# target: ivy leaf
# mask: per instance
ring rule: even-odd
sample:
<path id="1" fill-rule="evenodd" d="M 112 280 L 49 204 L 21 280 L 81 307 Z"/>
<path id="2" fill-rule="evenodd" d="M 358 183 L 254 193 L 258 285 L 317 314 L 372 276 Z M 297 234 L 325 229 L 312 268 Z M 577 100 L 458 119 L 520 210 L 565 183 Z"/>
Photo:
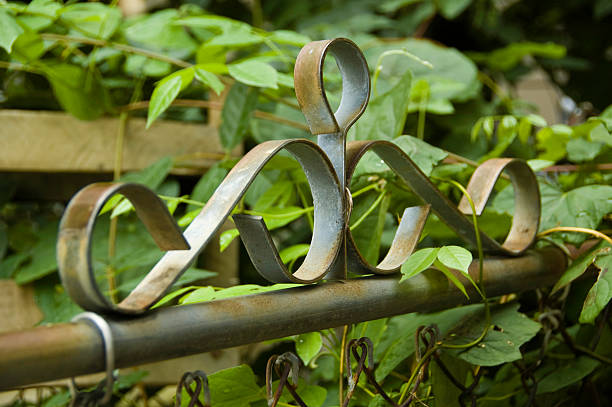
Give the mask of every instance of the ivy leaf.
<path id="1" fill-rule="evenodd" d="M 579 356 L 579 357 L 564 363 L 559 367 L 548 372 L 549 374 L 538 380 L 537 394 L 543 394 L 557 391 L 572 384 L 577 382 L 592 372 L 600 363 L 586 356 Z"/>
<path id="2" fill-rule="evenodd" d="M 258 87 L 278 89 L 277 81 L 278 82 L 277 72 L 273 67 L 266 63 L 254 60 L 246 60 L 246 61 L 228 65 L 228 71 L 231 76 L 238 81 L 247 85 Z"/>
<path id="3" fill-rule="evenodd" d="M 600 269 L 600 270 L 597 280 L 588 293 L 579 318 L 579 323 L 593 323 L 595 319 L 612 298 L 612 254 L 610 254 L 608 249 L 608 254 L 599 256 L 594 260 L 594 265 Z"/>
<path id="4" fill-rule="evenodd" d="M 19 25 L 16 21 L 14 17 L 10 15 L 7 11 L 0 9 L 0 47 L 4 48 L 10 55 L 12 50 L 12 46 L 15 41 L 24 31 Z"/>
<path id="5" fill-rule="evenodd" d="M 451 309 L 436 313 L 426 314 L 413 313 L 391 318 L 385 335 L 375 349 L 375 359 L 381 360 L 375 372 L 375 377 L 377 381 L 381 381 L 402 362 L 414 353 L 415 349 L 414 333 L 419 326 L 435 324 L 437 325 L 442 335 L 446 334 L 449 330 L 458 325 L 466 318 L 473 314 L 482 315 L 482 305 L 471 305 Z"/>
<path id="6" fill-rule="evenodd" d="M 591 141 L 586 140 L 581 138 L 575 138 L 568 141 L 567 146 L 567 154 L 570 161 L 579 163 L 589 161 L 593 159 L 603 150 L 604 144 L 599 142 Z"/>
<path id="7" fill-rule="evenodd" d="M 412 72 L 406 71 L 397 84 L 385 93 L 371 99 L 361 119 L 352 128 L 349 132 L 349 140 L 390 140 L 400 136 L 404 126 L 408 109 L 410 92 L 412 80 Z"/>
<path id="8" fill-rule="evenodd" d="M 245 135 L 248 128 L 249 119 L 257 104 L 258 94 L 258 90 L 242 84 L 236 83 L 230 88 L 221 114 L 222 122 L 219 128 L 219 136 L 222 144 L 226 151 L 230 151 L 240 143 Z"/>
<path id="9" fill-rule="evenodd" d="M 194 66 L 195 76 L 199 81 L 208 86 L 218 95 L 222 92 L 225 86 L 217 77 L 216 75 L 206 70 L 199 65 Z"/>
<path id="10" fill-rule="evenodd" d="M 303 361 L 304 365 L 308 365 L 313 358 L 318 354 L 322 346 L 322 340 L 321 336 L 319 332 L 312 332 L 310 333 L 302 334 L 295 337 L 296 350 L 297 354 Z"/>
<path id="11" fill-rule="evenodd" d="M 456 356 L 471 364 L 485 366 L 495 366 L 500 364 L 514 361 L 522 358 L 520 346 L 535 336 L 540 329 L 540 325 L 518 312 L 519 304 L 511 303 L 491 308 L 491 324 L 495 327 L 488 330 L 486 336 L 477 345 L 464 349 L 459 349 L 452 351 Z M 480 336 L 485 328 L 486 320 L 484 309 L 480 308 L 478 312 L 473 313 L 467 318 L 459 322 L 445 337 L 449 338 L 448 343 L 457 345 L 470 343 Z"/>
<path id="12" fill-rule="evenodd" d="M 589 185 L 583 187 L 577 188 L 563 194 L 555 200 L 552 200 L 542 207 L 542 216 L 540 226 L 540 231 L 552 228 L 558 226 L 566 226 L 579 227 L 591 229 L 596 229 L 604 216 L 612 211 L 612 186 L 606 185 Z M 585 240 L 586 235 L 574 233 L 560 233 L 564 240 L 576 244 Z"/>
<path id="13" fill-rule="evenodd" d="M 413 136 L 403 135 L 392 141 L 401 148 L 417 165 L 425 175 L 430 175 L 434 167 L 448 155 L 445 151 Z"/>
<path id="14" fill-rule="evenodd" d="M 194 68 L 190 67 L 178 71 L 166 77 L 159 82 L 155 88 L 152 94 L 149 106 L 146 128 L 148 129 L 152 123 L 156 120 L 158 116 L 166 110 L 176 98 L 180 92 L 188 86 L 192 81 L 194 77 Z"/>
<path id="15" fill-rule="evenodd" d="M 553 293 L 564 287 L 583 274 L 599 255 L 610 253 L 611 247 L 606 241 L 602 241 L 591 249 L 573 261 L 571 265 L 566 270 L 554 286 L 551 293 Z"/>
<path id="16" fill-rule="evenodd" d="M 437 257 L 439 250 L 438 248 L 425 248 L 417 251 L 412 254 L 401 267 L 402 278 L 400 279 L 400 283 L 418 274 L 432 266 Z"/>

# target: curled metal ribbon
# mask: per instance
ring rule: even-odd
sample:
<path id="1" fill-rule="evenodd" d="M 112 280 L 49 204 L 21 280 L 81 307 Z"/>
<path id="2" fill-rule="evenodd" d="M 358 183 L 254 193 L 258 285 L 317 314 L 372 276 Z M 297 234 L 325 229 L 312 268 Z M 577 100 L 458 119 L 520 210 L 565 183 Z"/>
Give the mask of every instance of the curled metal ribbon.
<path id="1" fill-rule="evenodd" d="M 182 233 L 162 202 L 147 188 L 134 184 L 93 184 L 78 192 L 68 206 L 61 223 L 57 249 L 60 274 L 67 291 L 74 301 L 89 311 L 137 314 L 146 311 L 164 294 L 196 258 L 224 222 L 256 176 L 270 159 L 281 150 L 289 151 L 303 168 L 311 189 L 314 209 L 314 226 L 310 249 L 301 266 L 291 274 L 282 262 L 262 217 L 237 214 L 233 217 L 243 242 L 258 272 L 270 282 L 314 283 L 323 279 L 345 279 L 349 267 L 352 272 L 386 274 L 395 272 L 414 250 L 430 209 L 463 239 L 475 244 L 476 236 L 472 223 L 464 216 L 472 212 L 465 197 L 456 208 L 429 180 L 399 147 L 387 141 L 363 141 L 346 143 L 346 133 L 367 107 L 370 90 L 369 71 L 363 54 L 352 41 L 341 38 L 312 42 L 301 50 L 295 65 L 295 85 L 296 95 L 312 134 L 317 135 L 317 143 L 301 139 L 262 142 L 246 154 L 233 168 L 189 227 Z M 111 303 L 101 292 L 95 280 L 91 260 L 91 238 L 97 216 L 106 201 L 116 194 L 124 195 L 134 206 L 138 215 L 160 248 L 167 252 L 129 295 L 118 304 Z M 423 201 L 424 205 L 405 209 L 389 252 L 379 265 L 370 265 L 361 255 L 347 226 L 351 208 L 351 197 L 347 187 L 358 162 L 368 149 L 374 151 Z M 530 246 L 537 230 L 539 218 L 539 191 L 535 176 L 524 161 L 513 159 L 492 159 L 477 168 L 467 188 L 474 201 L 477 213 L 481 213 L 502 170 L 510 176 L 515 192 L 515 211 L 511 231 L 502 245 L 482 232 L 481 237 L 485 250 L 511 255 L 518 255 Z M 323 65 L 327 53 L 333 54 L 343 79 L 341 103 L 334 114 L 326 97 L 323 82 Z"/>

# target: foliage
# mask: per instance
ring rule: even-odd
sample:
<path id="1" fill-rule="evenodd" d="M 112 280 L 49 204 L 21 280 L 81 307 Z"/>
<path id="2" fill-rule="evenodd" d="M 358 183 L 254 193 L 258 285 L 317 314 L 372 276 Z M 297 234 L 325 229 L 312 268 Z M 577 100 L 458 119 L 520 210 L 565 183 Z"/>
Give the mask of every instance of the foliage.
<path id="1" fill-rule="evenodd" d="M 538 247 L 552 244 L 581 251 L 554 287 L 488 299 L 477 281 L 471 281 L 484 302 L 430 314 L 415 313 L 285 338 L 309 369 L 298 381 L 298 392 L 310 407 L 338 405 L 338 379 L 348 371 L 343 358 L 350 340 L 368 336 L 373 343 L 375 379 L 396 402 L 415 399 L 429 405 L 554 405 L 573 400 L 580 405 L 609 392 L 602 385 L 609 381 L 612 350 L 609 307 L 612 291 L 609 235 L 612 207 L 609 166 L 612 155 L 612 106 L 600 96 L 607 83 L 592 93 L 579 79 L 586 62 L 597 69 L 610 63 L 576 48 L 575 40 L 560 37 L 550 28 L 567 20 L 573 11 L 586 9 L 604 24 L 612 13 L 602 2 L 574 2 L 563 9 L 546 3 L 531 7 L 523 2 L 487 2 L 428 0 L 299 1 L 288 9 L 282 1 L 265 2 L 263 9 L 231 15 L 254 24 L 216 15 L 191 4 L 124 19 L 115 6 L 98 3 L 59 4 L 50 0 L 35 0 L 28 4 L 0 4 L 0 36 L 3 107 L 61 108 L 84 120 L 107 114 L 138 114 L 135 102 L 148 101 L 147 126 L 160 118 L 204 121 L 203 101 L 214 108 L 220 94 L 224 95 L 219 136 L 227 152 L 239 144 L 308 136 L 304 121 L 294 101 L 292 85 L 293 63 L 300 46 L 311 40 L 345 35 L 361 45 L 373 74 L 373 91 L 368 110 L 349 133 L 349 140 L 386 139 L 400 146 L 454 203 L 462 196 L 454 183 L 465 184 L 478 162 L 505 155 L 526 159 L 538 176 L 542 207 Z M 35 282 L 37 301 L 48 322 L 66 321 L 79 311 L 66 297 L 55 273 L 55 237 L 58 211 L 53 205 L 16 203 L 7 185 L 0 215 L 0 276 L 22 284 Z M 307 181 L 297 161 L 280 154 L 266 165 L 234 212 L 262 216 L 278 245 L 282 261 L 293 270 L 309 250 L 313 206 Z M 403 210 L 421 201 L 372 153 L 366 154 L 355 171 L 350 188 L 354 200 L 349 229 L 367 260 L 375 264 L 389 248 Z M 123 297 L 162 255 L 137 221 L 128 202 L 119 197 L 109 201 L 97 225 L 94 252 L 96 270 L 109 296 Z M 119 180 L 143 183 L 157 192 L 184 228 L 196 215 L 237 160 L 228 155 L 214 165 L 188 192 L 169 174 L 175 162 L 168 157 L 141 171 L 123 175 Z M 422 272 L 429 278 L 448 278 L 467 295 L 467 290 L 450 269 L 465 275 L 477 248 L 467 247 L 437 218 L 430 215 L 418 249 L 402 267 L 400 284 Z M 571 75 L 563 90 L 593 102 L 593 111 L 572 115 L 566 123 L 547 123 L 534 107 L 513 97 L 511 86 L 518 78 L 536 69 Z M 200 285 L 212 272 L 192 267 L 156 306 L 181 305 L 289 288 L 293 285 L 265 285 L 244 266 L 241 277 L 246 284 L 227 288 Z M 262 369 L 243 365 L 209 375 L 213 406 L 266 405 Z M 509 230 L 514 203 L 511 184 L 502 178 L 476 226 L 501 241 Z M 351 406 L 385 405 L 372 383 L 362 378 L 356 383 Z M 338 72 L 326 64 L 325 87 L 332 105 L 340 100 L 341 81 Z M 527 7 L 542 20 L 541 33 L 521 22 Z M 219 236 L 222 250 L 240 234 L 232 228 Z M 46 403 L 63 406 L 68 400 L 60 392 Z M 262 29 L 255 16 L 265 14 L 267 31 Z M 117 227 L 116 239 L 108 239 L 113 222 Z M 292 399 L 284 392 L 280 402 L 288 404 Z M 217 10 L 221 3 L 211 1 L 208 9 Z M 439 42 L 422 39 L 423 33 Z"/>

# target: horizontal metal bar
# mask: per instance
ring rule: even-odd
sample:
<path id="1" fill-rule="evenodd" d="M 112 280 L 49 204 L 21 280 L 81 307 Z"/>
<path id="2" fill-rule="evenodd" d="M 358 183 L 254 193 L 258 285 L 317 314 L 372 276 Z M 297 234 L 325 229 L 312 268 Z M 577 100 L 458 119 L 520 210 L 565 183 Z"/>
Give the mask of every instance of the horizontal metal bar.
<path id="1" fill-rule="evenodd" d="M 432 272 L 424 273 L 400 284 L 397 276 L 375 276 L 294 288 L 185 306 L 163 308 L 139 317 L 107 317 L 114 339 L 116 367 L 126 367 L 183 356 L 353 323 L 412 312 L 426 312 L 452 307 L 468 301 L 441 273 Z M 96 328 L 85 322 L 79 322 L 40 327 L 0 335 L 0 389 L 8 389 L 44 381 L 103 371 L 105 367 L 102 340 Z M 554 283 L 566 267 L 565 255 L 557 248 L 546 248 L 515 258 L 490 258 L 485 261 L 484 283 L 488 296 L 495 296 L 537 288 Z M 476 279 L 478 266 L 476 262 L 471 265 L 470 272 Z M 475 301 L 479 299 L 474 290 L 470 288 L 470 298 Z"/>

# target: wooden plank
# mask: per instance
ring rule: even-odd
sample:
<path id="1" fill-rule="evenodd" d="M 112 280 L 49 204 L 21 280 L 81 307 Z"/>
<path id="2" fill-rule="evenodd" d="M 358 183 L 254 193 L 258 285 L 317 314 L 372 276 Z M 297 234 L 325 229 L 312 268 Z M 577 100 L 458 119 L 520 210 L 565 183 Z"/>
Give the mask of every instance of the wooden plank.
<path id="1" fill-rule="evenodd" d="M 0 171 L 43 172 L 113 172 L 116 140 L 119 126 L 118 118 L 104 118 L 93 121 L 82 121 L 61 112 L 10 110 L 0 110 Z M 200 173 L 222 157 L 224 152 L 219 140 L 217 129 L 211 125 L 168 121 L 156 121 L 149 130 L 145 130 L 145 118 L 131 118 L 127 125 L 124 147 L 122 171 L 130 171 L 144 168 L 164 156 L 177 156 L 178 173 Z M 240 148 L 231 153 L 239 156 Z"/>

